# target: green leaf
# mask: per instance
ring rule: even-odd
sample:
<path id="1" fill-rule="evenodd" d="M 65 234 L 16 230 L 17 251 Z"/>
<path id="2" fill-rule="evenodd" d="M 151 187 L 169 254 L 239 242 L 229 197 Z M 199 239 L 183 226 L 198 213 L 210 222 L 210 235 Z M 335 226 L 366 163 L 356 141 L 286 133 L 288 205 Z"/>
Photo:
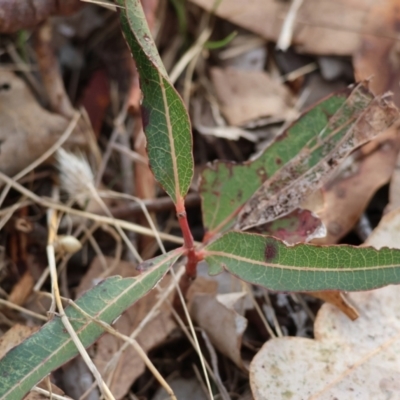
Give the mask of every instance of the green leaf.
<path id="1" fill-rule="evenodd" d="M 176 204 L 182 203 L 191 183 L 194 169 L 193 163 L 191 127 L 188 114 L 178 93 L 170 82 L 146 22 L 140 1 L 132 0 L 117 0 L 117 4 L 121 6 L 120 11 L 121 26 L 126 40 L 131 50 L 139 72 L 141 88 L 144 97 L 141 106 L 143 126 L 147 139 L 147 148 L 151 168 L 157 180 Z"/>
<path id="2" fill-rule="evenodd" d="M 209 237 L 233 226 L 239 213 L 241 218 L 237 227 L 243 229 L 270 221 L 288 213 L 299 206 L 299 202 L 310 191 L 323 184 L 347 154 L 356 147 L 367 141 L 390 125 L 398 115 L 397 109 L 382 98 L 375 98 L 363 83 L 352 89 L 347 89 L 324 100 L 305 113 L 295 122 L 255 161 L 239 164 L 227 162 L 216 162 L 202 172 L 200 191 L 202 198 L 203 220 Z"/>
<path id="3" fill-rule="evenodd" d="M 21 400 L 31 388 L 52 371 L 59 367 L 78 354 L 78 350 L 67 332 L 60 318 L 56 316 L 53 320 L 45 324 L 39 331 L 11 350 L 0 360 L 0 400 Z M 76 303 L 81 308 L 92 317 L 110 324 L 126 309 L 152 289 L 162 278 L 171 266 L 183 253 L 183 249 L 179 248 L 169 253 L 145 262 L 143 267 L 147 271 L 135 278 L 123 278 L 119 276 L 108 278 L 83 295 Z M 104 332 L 103 328 L 91 320 L 89 321 L 76 309 L 70 306 L 65 309 L 66 314 L 84 346 L 87 347 L 94 343 Z"/>
<path id="4" fill-rule="evenodd" d="M 271 237 L 248 233 L 232 231 L 225 234 L 214 242 L 204 248 L 204 256 L 209 265 L 210 274 L 216 274 L 225 269 L 245 281 L 276 291 L 291 291 L 298 292 L 328 290 L 356 291 L 373 289 L 387 285 L 400 283 L 400 250 L 384 248 L 380 250 L 343 245 L 333 246 L 318 246 L 302 244 L 287 247 L 279 240 Z"/>
<path id="5" fill-rule="evenodd" d="M 229 44 L 237 35 L 237 31 L 233 31 L 227 36 L 223 39 L 218 41 L 207 41 L 204 46 L 207 49 L 213 50 L 215 49 L 219 49 Z"/>

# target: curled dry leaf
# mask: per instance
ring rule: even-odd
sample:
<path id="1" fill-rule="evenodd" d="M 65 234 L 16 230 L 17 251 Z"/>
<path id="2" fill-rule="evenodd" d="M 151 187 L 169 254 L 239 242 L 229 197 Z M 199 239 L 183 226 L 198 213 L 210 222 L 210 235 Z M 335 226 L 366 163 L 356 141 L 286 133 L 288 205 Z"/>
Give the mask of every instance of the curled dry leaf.
<path id="1" fill-rule="evenodd" d="M 321 291 L 319 292 L 312 292 L 308 294 L 316 298 L 318 298 L 337 307 L 340 310 L 352 320 L 356 320 L 359 316 L 357 309 L 351 304 L 349 300 L 343 292 L 337 291 Z"/>
<path id="2" fill-rule="evenodd" d="M 19 30 L 33 27 L 52 15 L 68 15 L 78 10 L 82 6 L 82 2 L 79 0 L 65 0 L 61 1 L 55 0 L 38 0 L 26 1 L 4 0 L 0 0 L 0 7 L 1 11 L 0 20 L 0 32 L 7 33 L 17 32 Z"/>
<path id="3" fill-rule="evenodd" d="M 101 337 L 97 343 L 94 359 L 95 364 L 104 378 L 109 380 L 109 386 L 116 399 L 123 398 L 133 383 L 145 370 L 145 364 L 130 344 L 110 368 L 106 369 L 107 364 L 119 350 L 124 343 L 121 339 L 107 333 Z M 166 305 L 160 307 L 161 312 L 144 327 L 136 339 L 146 352 L 158 345 L 167 337 L 176 326 L 170 316 L 170 312 Z M 114 326 L 119 332 L 129 336 L 146 316 L 157 301 L 158 292 L 154 290 L 142 298 L 132 307 L 125 312 L 117 321 Z M 100 276 L 120 275 L 126 277 L 138 275 L 134 264 L 120 261 L 115 269 L 111 269 L 105 273 L 101 262 L 97 257 L 92 263 L 90 268 L 82 280 L 77 292 L 79 294 L 92 287 L 98 281 Z M 171 281 L 167 277 L 160 283 L 164 289 Z M 106 258 L 107 265 L 112 266 L 114 260 Z"/>

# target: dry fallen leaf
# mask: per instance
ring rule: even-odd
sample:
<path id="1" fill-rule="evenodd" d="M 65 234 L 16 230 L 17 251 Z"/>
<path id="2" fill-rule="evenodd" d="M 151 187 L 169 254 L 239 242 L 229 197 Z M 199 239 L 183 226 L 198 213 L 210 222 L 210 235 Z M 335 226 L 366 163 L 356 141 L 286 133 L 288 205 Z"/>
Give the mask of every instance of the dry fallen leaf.
<path id="1" fill-rule="evenodd" d="M 320 299 L 337 307 L 341 311 L 348 317 L 352 320 L 356 320 L 359 316 L 357 309 L 351 304 L 346 296 L 343 292 L 337 291 L 322 291 L 318 292 L 311 292 L 306 294 Z"/>
<path id="2" fill-rule="evenodd" d="M 96 342 L 96 353 L 93 360 L 103 377 L 109 384 L 109 388 L 117 400 L 123 398 L 133 383 L 145 370 L 145 364 L 131 345 L 125 350 L 112 368 L 106 374 L 105 367 L 110 360 L 125 342 L 107 333 Z M 165 304 L 159 308 L 161 312 L 143 328 L 136 339 L 141 346 L 146 352 L 163 342 L 176 326 L 170 316 L 169 308 Z M 153 290 L 125 312 L 114 324 L 114 328 L 121 333 L 129 336 L 146 316 L 154 305 L 158 297 L 158 290 Z M 103 265 L 99 258 L 95 258 L 86 274 L 82 280 L 77 290 L 77 295 L 97 284 L 100 274 L 104 273 Z M 120 261 L 115 269 L 107 271 L 103 278 L 113 275 L 119 275 L 123 277 L 134 276 L 138 274 L 133 263 Z M 164 289 L 170 282 L 167 275 L 160 284 Z M 112 266 L 114 259 L 105 258 L 107 265 Z"/>
<path id="3" fill-rule="evenodd" d="M 374 22 L 377 17 L 372 6 L 378 3 L 371 0 L 354 0 L 345 2 L 338 0 L 304 0 L 296 14 L 293 26 L 293 37 L 292 42 L 296 45 L 298 50 L 312 54 L 347 55 L 351 55 L 358 49 L 361 35 L 366 33 L 395 38 L 397 34 L 394 25 L 388 25 L 378 30 Z M 245 3 L 241 0 L 223 0 L 215 10 L 216 15 L 246 29 L 258 34 L 268 40 L 276 42 L 281 33 L 283 24 L 292 2 L 271 0 L 255 0 Z M 211 12 L 214 7 L 215 0 L 189 0 Z M 397 0 L 381 0 L 379 4 L 383 6 L 394 2 Z"/>
<path id="4" fill-rule="evenodd" d="M 39 329 L 37 326 L 33 326 L 29 327 L 21 324 L 16 324 L 11 328 L 2 336 L 0 338 L 0 358 L 2 358 L 9 350 L 17 345 L 34 333 Z"/>
<path id="5" fill-rule="evenodd" d="M 205 263 L 200 263 L 197 277 L 189 289 L 187 294 L 188 306 L 191 316 L 206 333 L 211 343 L 219 351 L 227 356 L 241 368 L 246 370 L 247 366 L 243 361 L 241 355 L 241 347 L 243 334 L 247 326 L 247 320 L 244 316 L 245 311 L 252 308 L 251 301 L 243 290 L 243 286 L 239 279 L 228 273 L 224 273 L 213 276 L 208 276 L 208 269 Z"/>
<path id="6" fill-rule="evenodd" d="M 292 337 L 273 339 L 264 344 L 253 360 L 250 366 L 250 380 L 253 393 L 255 399 L 277 398 L 289 398 L 293 400 L 316 399 L 372 399 L 377 400 L 400 398 L 399 370 L 400 366 L 400 293 L 396 285 L 372 291 L 349 294 L 350 300 L 356 304 L 361 316 L 353 323 L 336 308 L 329 304 L 323 305 L 317 316 L 314 329 L 315 340 Z M 395 211 L 384 217 L 365 244 L 377 248 L 388 245 L 399 248 L 399 230 L 400 222 L 399 211 Z"/>
<path id="7" fill-rule="evenodd" d="M 290 117 L 295 112 L 293 109 L 293 100 L 287 87 L 278 81 L 272 79 L 266 72 L 258 71 L 248 71 L 232 68 L 220 69 L 222 68 L 212 68 L 210 71 L 212 81 L 223 113 L 230 125 L 237 126 L 262 117 L 273 117 L 284 120 Z"/>
<path id="8" fill-rule="evenodd" d="M 247 326 L 247 319 L 243 316 L 245 309 L 246 292 L 236 292 L 221 295 L 209 294 L 196 294 L 192 299 L 190 306 L 190 314 L 200 327 L 204 329 L 213 345 L 223 354 L 230 358 L 239 368 L 246 369 L 241 356 L 241 347 L 243 334 Z"/>
<path id="9" fill-rule="evenodd" d="M 395 166 L 396 160 L 400 147 L 400 139 L 398 127 L 392 127 L 372 141 L 358 150 L 351 163 L 347 164 L 344 169 L 321 189 L 324 201 L 322 209 L 318 203 L 315 208 L 311 208 L 319 217 L 327 228 L 327 235 L 323 238 L 315 239 L 312 243 L 323 244 L 332 244 L 336 243 L 351 230 L 365 210 L 375 192 L 389 180 Z"/>
<path id="10" fill-rule="evenodd" d="M 37 102 L 23 80 L 10 72 L 0 71 L 0 124 L 1 128 L 0 135 L 0 171 L 9 176 L 13 176 L 35 160 L 54 144 L 67 127 L 69 121 L 63 117 L 49 112 L 41 107 Z"/>
<path id="11" fill-rule="evenodd" d="M 359 47 L 353 56 L 353 62 L 356 80 L 368 79 L 372 76 L 370 88 L 376 95 L 382 94 L 388 91 L 393 92 L 393 99 L 396 105 L 400 106 L 400 87 L 399 83 L 400 77 L 400 61 L 399 57 L 400 45 L 398 38 L 400 31 L 400 9 L 398 0 L 387 0 L 372 3 L 369 12 L 376 17 L 370 20 L 369 28 L 374 32 L 380 32 L 380 35 L 370 35 L 368 31 L 363 35 Z"/>

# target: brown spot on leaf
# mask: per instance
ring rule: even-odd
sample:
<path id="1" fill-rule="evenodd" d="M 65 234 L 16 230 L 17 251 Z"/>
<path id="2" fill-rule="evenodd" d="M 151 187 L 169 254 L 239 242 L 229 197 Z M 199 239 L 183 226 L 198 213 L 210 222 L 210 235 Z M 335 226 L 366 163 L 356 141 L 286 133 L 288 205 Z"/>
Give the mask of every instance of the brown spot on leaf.
<path id="1" fill-rule="evenodd" d="M 276 163 L 277 165 L 281 165 L 282 164 L 282 160 L 278 157 L 277 159 L 276 157 Z"/>
<path id="2" fill-rule="evenodd" d="M 240 201 L 242 200 L 243 194 L 243 192 L 240 188 L 237 193 L 237 200 Z"/>
<path id="3" fill-rule="evenodd" d="M 277 255 L 278 252 L 277 247 L 276 245 L 270 242 L 267 242 L 264 253 L 265 259 L 266 261 L 270 261 L 274 259 Z"/>
<path id="4" fill-rule="evenodd" d="M 260 177 L 261 183 L 264 183 L 267 179 L 268 177 L 266 171 L 264 167 L 259 167 L 256 172 L 258 173 L 256 174 Z"/>
<path id="5" fill-rule="evenodd" d="M 142 121 L 143 125 L 143 129 L 146 129 L 147 125 L 148 126 L 150 118 L 150 113 L 149 109 L 142 105 L 140 106 Z"/>

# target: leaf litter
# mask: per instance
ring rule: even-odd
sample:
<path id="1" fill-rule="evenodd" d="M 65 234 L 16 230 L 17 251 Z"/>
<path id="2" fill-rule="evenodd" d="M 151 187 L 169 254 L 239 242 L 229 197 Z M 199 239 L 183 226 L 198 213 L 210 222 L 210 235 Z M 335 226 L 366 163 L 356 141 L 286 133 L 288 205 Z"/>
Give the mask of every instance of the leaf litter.
<path id="1" fill-rule="evenodd" d="M 394 1 L 372 6 L 365 0 L 352 4 L 303 1 L 291 25 L 293 46 L 283 56 L 270 45 L 279 38 L 291 4 L 270 2 L 248 4 L 244 14 L 242 2 L 226 0 L 217 7 L 218 24 L 209 23 L 212 43 L 218 43 L 239 25 L 257 34 L 240 31 L 235 39 L 220 49 L 201 48 L 177 81 L 176 88 L 189 99 L 194 131 L 196 173 L 216 158 L 237 161 L 252 160 L 246 164 L 218 163 L 200 173 L 206 241 L 235 224 L 239 215 L 239 227 L 250 227 L 242 207 L 268 180 L 263 196 L 253 199 L 247 207 L 261 210 L 250 217 L 258 223 L 251 231 L 271 235 L 290 244 L 312 242 L 360 244 L 352 230 L 362 216 L 371 224 L 382 223 L 371 237 L 385 247 L 396 241 L 398 205 L 396 160 L 399 149 L 397 124 L 385 130 L 397 116 L 395 109 L 388 105 L 388 121 L 350 132 L 371 133 L 348 146 L 339 141 L 338 152 L 329 138 L 322 147 L 340 167 L 321 169 L 315 187 L 292 186 L 297 198 L 290 205 L 268 214 L 268 199 L 273 207 L 289 182 L 288 175 L 302 176 L 302 162 L 321 142 L 310 143 L 318 131 L 322 138 L 337 116 L 305 136 L 310 129 L 303 126 L 293 138 L 305 139 L 302 145 L 283 147 L 265 171 L 253 155 L 267 141 L 272 143 L 270 149 L 286 142 L 285 132 L 304 103 L 332 118 L 344 104 L 340 101 L 330 110 L 326 99 L 315 107 L 314 101 L 325 92 L 355 82 L 349 74 L 338 71 L 338 64 L 350 67 L 349 60 L 334 55 L 353 56 L 355 80 L 374 78 L 369 84 L 372 94 L 358 87 L 360 99 L 371 101 L 369 122 L 378 115 L 379 105 L 386 105 L 385 91 L 393 91 L 398 105 L 394 60 L 397 28 Z M 16 52 L 0 43 L 0 82 L 5 97 L 0 106 L 1 136 L 0 171 L 11 177 L 28 167 L 29 172 L 17 180 L 28 192 L 15 185 L 2 200 L 0 241 L 1 335 L 17 322 L 25 327 L 41 324 L 50 308 L 50 282 L 46 278 L 45 238 L 48 228 L 43 214 L 52 204 L 68 214 L 60 220 L 58 241 L 73 234 L 83 245 L 76 254 L 57 253 L 62 296 L 73 299 L 111 269 L 123 275 L 136 276 L 131 262 L 127 250 L 112 221 L 89 191 L 81 201 L 73 203 L 74 194 L 63 184 L 60 194 L 54 159 L 29 167 L 60 138 L 70 120 L 49 110 L 52 106 L 46 99 L 57 93 L 43 76 L 45 59 L 36 64 L 33 54 L 40 48 L 32 45 L 29 33 L 38 38 L 37 17 L 55 13 L 64 14 L 83 7 L 79 14 L 59 19 L 53 27 L 54 43 L 59 55 L 48 76 L 59 76 L 73 105 L 89 95 L 99 66 L 103 91 L 90 103 L 90 117 L 96 130 L 70 134 L 68 150 L 84 155 L 96 174 L 101 163 L 99 194 L 110 188 L 124 195 L 138 195 L 142 183 L 154 189 L 154 183 L 142 182 L 133 143 L 132 125 L 137 125 L 138 94 L 137 75 L 121 37 L 115 13 L 73 0 L 62 10 L 52 7 L 51 0 L 42 2 L 45 12 L 15 20 L 12 26 L 33 29 L 5 39 L 15 45 Z M 274 293 L 247 286 L 228 274 L 197 278 L 187 296 L 203 352 L 215 389 L 224 398 L 251 398 L 247 367 L 255 354 L 249 377 L 255 399 L 259 395 L 253 368 L 265 348 L 279 340 L 295 341 L 299 338 L 273 339 L 280 336 L 314 336 L 320 341 L 320 315 L 328 313 L 328 327 L 340 320 L 346 328 L 343 338 L 356 345 L 350 334 L 365 318 L 365 306 L 383 305 L 390 288 L 358 294 L 325 291 L 312 294 L 336 305 L 352 319 L 361 314 L 354 324 L 333 306 L 323 306 L 313 329 L 313 321 L 322 301 L 300 294 Z M 179 398 L 208 397 L 196 352 L 184 334 L 185 323 L 179 324 L 181 308 L 171 309 L 172 278 L 168 275 L 160 286 L 121 316 L 114 326 L 122 333 L 131 334 L 139 322 L 154 313 L 152 321 L 142 328 L 138 340 Z M 111 379 L 102 368 L 126 343 L 111 333 L 106 333 L 88 350 L 116 398 L 134 396 L 152 399 L 167 395 L 131 347 L 121 356 Z M 172 68 L 199 32 L 191 27 L 206 14 L 193 4 L 211 8 L 211 1 L 193 0 L 186 8 L 166 7 L 156 1 L 145 0 L 145 9 L 162 56 Z M 89 387 L 95 381 L 79 357 L 51 374 L 51 379 L 73 398 L 79 398 L 87 387 L 79 382 L 78 392 L 69 392 L 67 380 L 82 379 L 89 373 Z M 175 234 L 171 202 L 153 215 L 164 239 L 167 232 Z M 126 200 L 103 199 L 109 210 L 127 216 L 123 226 L 127 228 L 136 215 L 129 211 L 138 205 Z M 201 241 L 203 230 L 198 198 L 188 213 L 196 240 Z M 144 250 L 140 234 L 128 236 L 143 258 L 160 252 L 153 238 Z M 370 199 L 391 179 L 390 203 L 381 219 L 386 203 L 379 194 L 378 217 Z M 389 307 L 366 322 L 362 334 L 386 316 L 390 319 L 396 313 Z M 380 390 L 393 395 L 399 389 L 389 375 L 380 380 Z M 145 203 L 157 210 L 162 190 L 157 189 Z M 228 188 L 241 169 L 240 193 L 234 193 Z M 311 348 L 300 361 L 319 364 Z M 88 33 L 83 27 L 94 19 L 100 23 Z M 74 66 L 68 54 L 79 54 L 80 66 Z M 293 383 L 298 374 L 289 372 L 284 378 Z M 274 250 L 264 248 L 264 256 L 272 258 Z M 10 23 L 0 23 L 0 30 L 9 31 Z M 344 92 L 332 95 L 331 99 L 345 99 Z M 44 393 L 31 392 L 29 396 L 47 397 Z M 231 91 L 227 92 L 220 89 L 226 81 Z M 89 395 L 100 398 L 97 387 Z M 357 358 L 348 352 L 348 364 Z M 350 398 L 345 389 L 339 398 Z M 273 108 L 269 98 L 274 87 Z M 27 226 L 34 226 L 31 232 L 23 233 Z M 163 299 L 163 289 L 171 293 Z M 349 373 L 349 386 L 355 382 Z M 330 161 L 325 155 L 318 162 Z M 343 6 L 348 17 L 343 21 Z M 115 21 L 106 28 L 105 21 Z M 376 389 L 367 387 L 368 395 Z M 17 69 L 18 75 L 8 72 Z"/>

